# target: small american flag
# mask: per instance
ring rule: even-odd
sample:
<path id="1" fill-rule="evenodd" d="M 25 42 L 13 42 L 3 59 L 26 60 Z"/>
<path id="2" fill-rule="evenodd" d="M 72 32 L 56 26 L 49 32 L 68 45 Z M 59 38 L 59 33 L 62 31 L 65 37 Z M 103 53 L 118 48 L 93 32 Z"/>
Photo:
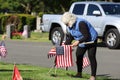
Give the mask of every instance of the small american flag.
<path id="1" fill-rule="evenodd" d="M 63 45 L 64 49 L 64 55 L 57 55 L 56 58 L 56 67 L 69 67 L 73 66 L 72 55 L 72 47 L 69 45 Z"/>
<path id="2" fill-rule="evenodd" d="M 72 55 L 72 47 L 69 45 L 62 45 L 64 48 L 64 54 L 62 55 L 56 55 L 56 50 L 55 49 L 51 49 L 48 54 L 48 58 L 51 57 L 55 56 L 55 65 L 57 68 L 60 67 L 68 67 L 73 66 Z"/>
<path id="3" fill-rule="evenodd" d="M 83 69 L 89 66 L 90 64 L 89 60 L 88 60 L 87 56 L 84 56 L 83 59 L 83 67 L 82 65 Z"/>
<path id="4" fill-rule="evenodd" d="M 1 41 L 0 46 L 0 56 L 5 58 L 7 54 L 7 49 L 6 49 L 4 41 Z"/>
<path id="5" fill-rule="evenodd" d="M 49 51 L 48 56 L 48 58 L 55 56 L 56 56 L 56 52 L 55 48 L 53 48 Z"/>

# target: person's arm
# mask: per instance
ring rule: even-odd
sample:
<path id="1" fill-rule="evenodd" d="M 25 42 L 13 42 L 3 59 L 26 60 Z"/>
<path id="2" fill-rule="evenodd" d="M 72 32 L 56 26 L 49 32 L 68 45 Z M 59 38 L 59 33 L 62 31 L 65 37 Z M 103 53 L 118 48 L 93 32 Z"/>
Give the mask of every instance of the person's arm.
<path id="1" fill-rule="evenodd" d="M 65 43 L 66 45 L 70 45 L 74 39 L 70 33 L 68 34 L 66 34 L 66 38 Z"/>
<path id="2" fill-rule="evenodd" d="M 86 42 L 90 39 L 90 35 L 87 24 L 86 23 L 82 21 L 82 22 L 79 23 L 79 29 L 83 36 L 79 41 L 80 43 L 85 42 Z"/>

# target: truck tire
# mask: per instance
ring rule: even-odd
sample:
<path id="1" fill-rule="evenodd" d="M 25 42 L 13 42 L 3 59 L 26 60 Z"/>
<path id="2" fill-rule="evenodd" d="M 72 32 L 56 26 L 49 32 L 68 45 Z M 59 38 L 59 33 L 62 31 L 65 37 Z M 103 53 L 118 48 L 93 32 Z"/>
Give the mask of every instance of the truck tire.
<path id="1" fill-rule="evenodd" d="M 110 49 L 118 49 L 120 46 L 120 35 L 117 29 L 111 29 L 107 31 L 105 35 L 105 42 L 106 46 Z"/>
<path id="2" fill-rule="evenodd" d="M 63 31 L 61 27 L 57 27 L 53 29 L 51 33 L 51 40 L 54 46 L 57 42 L 58 45 L 58 39 L 60 41 L 60 45 L 62 43 L 64 36 L 64 35 Z"/>

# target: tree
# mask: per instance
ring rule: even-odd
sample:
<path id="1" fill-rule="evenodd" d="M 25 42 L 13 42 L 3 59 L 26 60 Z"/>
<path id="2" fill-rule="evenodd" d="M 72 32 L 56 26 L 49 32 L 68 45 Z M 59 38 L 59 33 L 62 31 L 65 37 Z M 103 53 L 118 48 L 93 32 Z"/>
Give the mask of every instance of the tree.
<path id="1" fill-rule="evenodd" d="M 56 13 L 54 14 L 58 13 L 62 13 L 69 10 L 70 5 L 74 2 L 79 1 L 87 1 L 85 0 L 13 0 L 15 1 L 11 0 L 0 0 L 0 11 L 3 12 L 12 12 L 19 13 L 17 12 L 29 14 L 32 12 L 35 12 L 40 13 L 38 12 L 49 13 Z M 109 1 L 120 2 L 119 0 L 95 0 L 98 1 Z"/>

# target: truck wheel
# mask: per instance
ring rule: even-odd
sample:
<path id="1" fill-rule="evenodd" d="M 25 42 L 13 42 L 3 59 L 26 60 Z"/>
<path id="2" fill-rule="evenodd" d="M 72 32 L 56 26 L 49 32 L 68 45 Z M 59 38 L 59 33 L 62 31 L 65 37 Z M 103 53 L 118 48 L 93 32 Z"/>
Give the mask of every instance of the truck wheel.
<path id="1" fill-rule="evenodd" d="M 63 31 L 61 27 L 57 27 L 53 29 L 51 33 L 51 40 L 54 45 L 57 43 L 58 43 L 59 40 L 60 43 L 60 45 L 63 40 L 64 36 L 64 35 Z"/>
<path id="2" fill-rule="evenodd" d="M 116 49 L 120 47 L 120 35 L 117 29 L 111 29 L 107 31 L 105 35 L 105 42 L 106 46 L 110 49 Z"/>

